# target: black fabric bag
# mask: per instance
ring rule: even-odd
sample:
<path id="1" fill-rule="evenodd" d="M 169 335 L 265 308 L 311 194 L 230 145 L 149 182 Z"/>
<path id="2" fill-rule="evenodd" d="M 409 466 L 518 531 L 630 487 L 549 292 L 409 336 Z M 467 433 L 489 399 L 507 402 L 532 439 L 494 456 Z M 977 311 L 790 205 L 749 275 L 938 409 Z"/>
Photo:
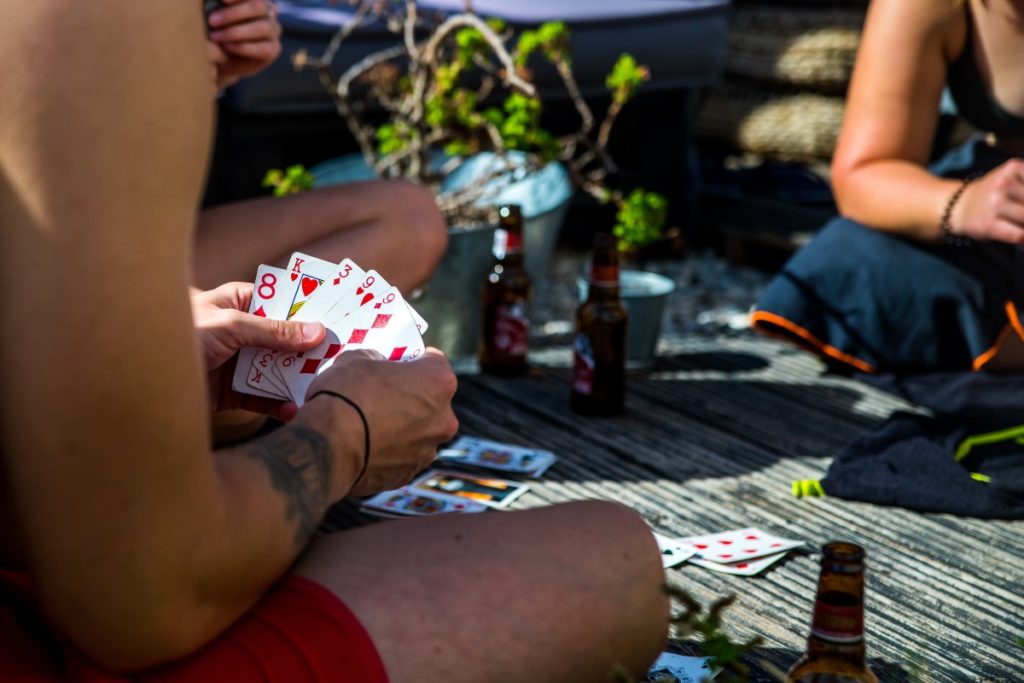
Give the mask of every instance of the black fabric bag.
<path id="1" fill-rule="evenodd" d="M 940 373 L 910 377 L 862 376 L 864 380 L 932 411 L 930 416 L 901 412 L 895 414 L 877 430 L 850 443 L 834 460 L 821 484 L 826 495 L 929 512 L 945 512 L 964 516 L 999 519 L 1024 519 L 1024 375 L 990 375 L 979 373 Z"/>

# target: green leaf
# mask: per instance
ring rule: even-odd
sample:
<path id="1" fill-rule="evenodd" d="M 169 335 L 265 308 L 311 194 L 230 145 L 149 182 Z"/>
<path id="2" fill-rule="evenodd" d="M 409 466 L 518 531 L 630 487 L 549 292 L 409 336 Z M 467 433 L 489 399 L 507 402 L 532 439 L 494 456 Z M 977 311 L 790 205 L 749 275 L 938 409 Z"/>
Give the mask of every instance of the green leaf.
<path id="1" fill-rule="evenodd" d="M 623 53 L 619 58 L 606 79 L 606 85 L 612 93 L 613 100 L 620 103 L 624 103 L 633 97 L 641 85 L 650 79 L 650 73 L 646 66 L 639 65 L 631 54 Z"/>
<path id="2" fill-rule="evenodd" d="M 622 202 L 617 212 L 613 235 L 617 238 L 619 251 L 630 251 L 653 243 L 662 236 L 664 224 L 667 216 L 667 200 L 660 194 L 636 188 Z"/>
<path id="3" fill-rule="evenodd" d="M 313 188 L 314 176 L 303 165 L 293 165 L 283 171 L 279 169 L 270 169 L 265 173 L 262 183 L 263 187 L 273 188 L 273 196 L 280 197 L 304 192 Z"/>

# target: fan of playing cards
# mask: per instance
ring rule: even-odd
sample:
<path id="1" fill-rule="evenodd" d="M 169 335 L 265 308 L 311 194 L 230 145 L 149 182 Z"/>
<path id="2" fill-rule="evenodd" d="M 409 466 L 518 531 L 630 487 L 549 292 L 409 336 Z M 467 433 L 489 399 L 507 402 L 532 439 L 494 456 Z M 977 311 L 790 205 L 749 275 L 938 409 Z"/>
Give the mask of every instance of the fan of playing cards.
<path id="1" fill-rule="evenodd" d="M 391 361 L 403 361 L 415 358 L 425 351 L 422 336 L 428 325 L 404 299 L 399 291 L 375 271 L 365 271 L 348 258 L 335 264 L 301 253 L 293 253 L 287 269 L 263 265 L 257 271 L 249 312 L 266 318 L 321 323 L 327 328 L 327 336 L 319 347 L 303 353 L 290 353 L 249 347 L 240 351 L 232 385 L 235 391 L 303 404 L 307 390 L 315 378 L 333 364 L 335 358 L 343 352 L 358 349 L 374 349 Z"/>

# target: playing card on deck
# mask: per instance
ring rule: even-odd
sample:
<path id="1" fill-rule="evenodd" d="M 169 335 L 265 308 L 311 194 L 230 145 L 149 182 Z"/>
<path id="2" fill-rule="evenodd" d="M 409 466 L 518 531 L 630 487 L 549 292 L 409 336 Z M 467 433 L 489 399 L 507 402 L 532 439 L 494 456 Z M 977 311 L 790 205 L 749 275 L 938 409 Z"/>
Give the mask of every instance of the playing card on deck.
<path id="1" fill-rule="evenodd" d="M 655 538 L 661 551 L 663 568 L 667 569 L 681 564 L 694 555 L 696 551 L 691 547 L 685 546 L 677 539 L 667 537 L 657 533 L 653 532 Z"/>
<path id="2" fill-rule="evenodd" d="M 719 673 L 711 667 L 711 658 L 705 657 L 691 657 L 667 652 L 663 652 L 648 671 L 643 683 L 698 683 L 712 679 Z"/>
<path id="3" fill-rule="evenodd" d="M 248 312 L 254 315 L 271 319 L 283 319 L 287 310 L 297 284 L 292 281 L 287 270 L 265 265 L 258 268 Z M 253 361 L 260 350 L 252 347 L 239 350 L 232 386 L 235 391 L 274 398 L 285 398 L 278 388 L 264 378 L 262 369 L 253 367 Z"/>
<path id="4" fill-rule="evenodd" d="M 480 438 L 463 436 L 438 453 L 438 460 L 447 463 L 489 469 L 497 471 L 539 477 L 557 461 L 557 456 L 550 451 L 523 447 Z"/>
<path id="5" fill-rule="evenodd" d="M 724 563 L 708 561 L 695 556 L 688 558 L 687 562 L 716 572 L 740 576 L 752 576 L 758 574 L 785 557 L 789 551 L 783 551 L 778 553 L 759 557 L 759 558 L 731 563 Z"/>
<path id="6" fill-rule="evenodd" d="M 683 544 L 694 549 L 699 559 L 719 563 L 734 563 L 774 554 L 804 545 L 803 541 L 781 538 L 755 528 L 740 529 L 678 539 Z"/>
<path id="7" fill-rule="evenodd" d="M 332 365 L 337 356 L 347 351 L 365 348 L 377 350 L 389 361 L 403 361 L 415 358 L 422 354 L 425 348 L 407 305 L 396 288 L 392 287 L 376 299 L 376 303 L 368 303 L 363 309 L 344 319 L 346 323 L 337 328 L 328 327 L 327 339 L 315 349 L 301 354 L 284 354 L 278 360 L 277 366 L 291 399 L 301 406 L 304 401 L 306 392 L 314 379 Z"/>
<path id="8" fill-rule="evenodd" d="M 413 488 L 458 496 L 477 501 L 495 509 L 508 507 L 513 501 L 529 489 L 525 483 L 502 479 L 483 477 L 466 473 L 447 470 L 429 470 L 412 483 Z"/>
<path id="9" fill-rule="evenodd" d="M 381 492 L 361 502 L 361 510 L 371 514 L 381 514 L 391 516 L 428 516 L 453 513 L 471 514 L 485 512 L 488 508 L 480 502 L 460 497 L 418 489 L 407 486 L 394 490 Z"/>

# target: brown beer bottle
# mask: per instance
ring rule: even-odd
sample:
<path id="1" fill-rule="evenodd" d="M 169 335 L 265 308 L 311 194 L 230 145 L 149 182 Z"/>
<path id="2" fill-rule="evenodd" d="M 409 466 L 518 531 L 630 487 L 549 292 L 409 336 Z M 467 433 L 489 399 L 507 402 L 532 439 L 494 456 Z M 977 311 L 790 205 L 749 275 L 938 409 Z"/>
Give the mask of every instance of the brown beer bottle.
<path id="1" fill-rule="evenodd" d="M 831 542 L 822 547 L 821 570 L 806 654 L 788 670 L 786 683 L 877 683 L 877 678 L 866 665 L 864 634 L 864 574 L 866 553 L 862 547 L 847 542 Z"/>
<path id="2" fill-rule="evenodd" d="M 570 406 L 575 412 L 587 415 L 612 415 L 622 412 L 624 405 L 625 379 L 627 312 L 620 299 L 619 266 L 615 238 L 608 233 L 597 233 L 595 240 L 586 301 L 577 308 Z"/>
<path id="3" fill-rule="evenodd" d="M 524 265 L 523 217 L 518 205 L 504 205 L 499 208 L 499 227 L 495 234 L 494 265 L 485 282 L 482 298 L 483 304 L 483 334 L 478 356 L 482 372 L 505 376 L 524 374 L 528 369 L 527 355 L 530 326 L 528 316 L 528 305 L 531 293 L 531 283 Z"/>

